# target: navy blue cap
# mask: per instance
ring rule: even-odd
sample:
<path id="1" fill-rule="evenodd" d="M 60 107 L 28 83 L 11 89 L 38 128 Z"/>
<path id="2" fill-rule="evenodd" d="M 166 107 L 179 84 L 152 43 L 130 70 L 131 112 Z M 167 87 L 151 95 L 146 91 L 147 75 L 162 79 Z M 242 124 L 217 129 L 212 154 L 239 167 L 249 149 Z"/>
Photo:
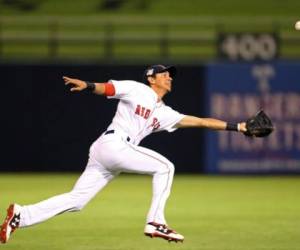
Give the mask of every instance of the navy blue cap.
<path id="1" fill-rule="evenodd" d="M 153 76 L 158 73 L 166 72 L 170 72 L 169 73 L 172 78 L 176 75 L 177 71 L 177 69 L 173 66 L 156 65 L 152 65 L 145 70 L 144 74 L 144 78 L 147 83 L 147 77 Z"/>

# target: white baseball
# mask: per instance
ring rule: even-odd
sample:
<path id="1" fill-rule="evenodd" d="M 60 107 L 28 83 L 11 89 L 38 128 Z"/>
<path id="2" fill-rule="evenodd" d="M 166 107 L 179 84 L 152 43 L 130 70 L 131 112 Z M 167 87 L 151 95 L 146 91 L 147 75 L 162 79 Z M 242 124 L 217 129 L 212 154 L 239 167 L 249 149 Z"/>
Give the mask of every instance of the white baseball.
<path id="1" fill-rule="evenodd" d="M 297 21 L 295 24 L 295 28 L 296 30 L 300 30 L 300 21 Z"/>

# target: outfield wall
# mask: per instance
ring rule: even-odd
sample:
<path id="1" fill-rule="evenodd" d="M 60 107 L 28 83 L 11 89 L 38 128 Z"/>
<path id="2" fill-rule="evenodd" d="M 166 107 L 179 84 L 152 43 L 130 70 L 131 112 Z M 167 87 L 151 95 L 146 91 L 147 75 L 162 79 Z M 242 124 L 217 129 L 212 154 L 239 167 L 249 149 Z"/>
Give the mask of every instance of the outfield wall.
<path id="1" fill-rule="evenodd" d="M 276 132 L 266 140 L 250 140 L 236 133 L 218 132 L 195 129 L 182 129 L 170 134 L 166 132 L 152 135 L 145 139 L 141 144 L 160 152 L 175 163 L 177 172 L 243 173 L 299 173 L 300 139 L 300 63 L 291 63 L 277 62 L 272 64 L 215 63 L 204 65 L 191 65 L 187 66 L 177 65 L 179 72 L 175 82 L 173 92 L 166 97 L 165 102 L 180 112 L 200 116 L 211 116 L 231 121 L 242 121 L 261 107 L 275 120 Z M 141 80 L 144 66 L 138 65 L 68 64 L 0 64 L 1 80 L 1 92 L 0 90 L 2 112 L 1 127 L 1 146 L 0 171 L 82 171 L 86 164 L 89 146 L 108 126 L 114 113 L 117 101 L 86 93 L 70 93 L 63 83 L 62 75 L 93 81 L 106 81 L 110 79 L 122 80 L 126 79 Z"/>

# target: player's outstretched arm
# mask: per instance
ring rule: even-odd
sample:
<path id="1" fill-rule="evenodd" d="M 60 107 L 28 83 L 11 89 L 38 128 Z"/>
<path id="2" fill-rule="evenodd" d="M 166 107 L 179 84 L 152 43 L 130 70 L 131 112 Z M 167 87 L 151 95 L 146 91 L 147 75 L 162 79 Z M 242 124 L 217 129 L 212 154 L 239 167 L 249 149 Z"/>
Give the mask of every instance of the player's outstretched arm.
<path id="1" fill-rule="evenodd" d="M 176 124 L 177 129 L 178 128 L 184 128 L 193 127 L 206 128 L 216 130 L 233 130 L 243 132 L 247 131 L 245 122 L 238 123 L 236 124 L 228 123 L 224 121 L 212 118 L 201 118 L 193 116 L 189 116 L 187 115 L 180 121 Z"/>
<path id="2" fill-rule="evenodd" d="M 78 92 L 84 90 L 89 90 L 93 92 L 94 94 L 103 95 L 104 95 L 105 91 L 105 83 L 93 83 L 85 81 L 78 79 L 71 78 L 66 76 L 63 76 L 63 79 L 65 83 L 65 85 L 69 85 L 70 87 L 70 91 L 74 92 Z"/>

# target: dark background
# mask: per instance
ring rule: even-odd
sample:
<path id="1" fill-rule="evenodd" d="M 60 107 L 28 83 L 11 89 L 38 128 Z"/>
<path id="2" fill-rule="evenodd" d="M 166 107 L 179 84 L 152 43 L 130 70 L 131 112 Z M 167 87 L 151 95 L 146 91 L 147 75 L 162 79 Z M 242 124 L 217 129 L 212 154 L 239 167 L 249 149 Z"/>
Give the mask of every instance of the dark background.
<path id="1" fill-rule="evenodd" d="M 87 160 L 89 147 L 106 128 L 110 123 L 115 111 L 117 100 L 109 100 L 102 96 L 97 96 L 90 93 L 71 93 L 63 84 L 62 76 L 65 75 L 85 80 L 103 82 L 110 79 L 123 80 L 134 80 L 141 81 L 143 72 L 147 65 L 130 65 L 78 64 L 74 65 L 54 64 L 4 64 L 0 66 L 1 78 L 1 104 L 2 110 L 1 129 L 1 146 L 2 150 L 0 162 L 1 171 L 80 171 L 84 169 Z M 141 144 L 157 151 L 171 160 L 176 166 L 176 172 L 202 172 L 203 160 L 203 130 L 197 129 L 180 129 L 171 134 L 164 132 L 153 134 L 143 140 Z M 204 113 L 203 65 L 192 65 L 188 66 L 176 65 L 178 69 L 178 74 L 174 82 L 173 91 L 165 99 L 165 103 L 181 113 L 200 116 Z"/>

